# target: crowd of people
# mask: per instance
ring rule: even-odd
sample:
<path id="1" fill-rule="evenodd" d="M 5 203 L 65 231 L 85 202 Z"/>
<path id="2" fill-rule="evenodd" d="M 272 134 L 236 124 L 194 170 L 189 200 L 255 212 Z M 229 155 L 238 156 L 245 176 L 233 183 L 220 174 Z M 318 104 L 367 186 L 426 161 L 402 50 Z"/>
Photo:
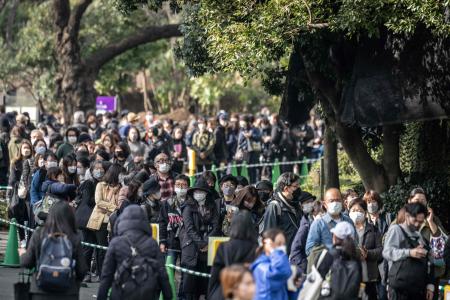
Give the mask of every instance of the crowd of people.
<path id="1" fill-rule="evenodd" d="M 165 258 L 170 255 L 176 265 L 211 277 L 184 272 L 177 278 L 176 299 L 234 299 L 238 300 L 301 299 L 438 299 L 439 280 L 447 277 L 450 264 L 450 247 L 444 227 L 428 203 L 427 194 L 419 188 L 413 190 L 402 209 L 394 215 L 384 210 L 382 199 L 377 192 L 370 190 L 361 195 L 351 190 L 328 189 L 321 200 L 302 189 L 293 165 L 283 165 L 281 175 L 273 186 L 270 169 L 263 167 L 249 168 L 249 178 L 232 175 L 225 167 L 215 174 L 211 165 L 226 166 L 233 162 L 259 163 L 321 157 L 322 127 L 321 120 L 313 119 L 310 124 L 291 128 L 282 123 L 276 115 L 264 111 L 259 115 L 230 115 L 222 111 L 214 118 L 199 117 L 185 124 L 176 124 L 169 119 L 157 120 L 150 115 L 141 116 L 131 112 L 103 114 L 75 112 L 73 125 L 64 130 L 49 116 L 35 128 L 27 115 L 0 114 L 1 185 L 8 186 L 9 217 L 36 229 L 30 237 L 19 227 L 21 265 L 36 269 L 30 289 L 33 299 L 78 299 L 80 285 L 100 281 L 97 299 L 160 299 L 171 299 L 174 295 L 165 266 Z M 209 237 L 229 237 L 218 247 L 212 266 L 208 266 L 208 241 Z M 187 165 L 194 160 L 198 174 L 193 184 L 187 174 Z M 156 237 L 150 224 L 157 224 L 159 232 Z"/>

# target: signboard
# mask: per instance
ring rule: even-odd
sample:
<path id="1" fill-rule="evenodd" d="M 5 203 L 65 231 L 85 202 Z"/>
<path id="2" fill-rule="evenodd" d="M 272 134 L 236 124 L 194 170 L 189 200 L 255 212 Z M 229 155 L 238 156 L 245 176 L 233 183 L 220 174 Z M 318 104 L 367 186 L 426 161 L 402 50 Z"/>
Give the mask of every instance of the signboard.
<path id="1" fill-rule="evenodd" d="M 98 96 L 96 99 L 96 113 L 99 114 L 103 114 L 107 112 L 111 112 L 116 110 L 117 108 L 117 98 L 114 96 Z"/>
<path id="2" fill-rule="evenodd" d="M 208 266 L 212 266 L 214 261 L 215 256 L 218 248 L 221 243 L 229 241 L 230 238 L 228 237 L 209 237 L 208 244 L 208 255 L 207 262 Z"/>

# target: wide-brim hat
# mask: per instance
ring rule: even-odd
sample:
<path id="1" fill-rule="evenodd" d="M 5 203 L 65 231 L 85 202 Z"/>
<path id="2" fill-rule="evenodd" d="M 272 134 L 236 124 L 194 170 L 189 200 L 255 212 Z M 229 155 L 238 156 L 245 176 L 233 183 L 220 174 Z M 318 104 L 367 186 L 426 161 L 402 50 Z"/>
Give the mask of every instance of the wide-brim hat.
<path id="1" fill-rule="evenodd" d="M 191 197 L 196 190 L 203 191 L 209 194 L 211 191 L 209 186 L 204 178 L 201 177 L 197 179 L 195 184 L 194 187 L 189 188 L 187 192 L 187 195 Z"/>

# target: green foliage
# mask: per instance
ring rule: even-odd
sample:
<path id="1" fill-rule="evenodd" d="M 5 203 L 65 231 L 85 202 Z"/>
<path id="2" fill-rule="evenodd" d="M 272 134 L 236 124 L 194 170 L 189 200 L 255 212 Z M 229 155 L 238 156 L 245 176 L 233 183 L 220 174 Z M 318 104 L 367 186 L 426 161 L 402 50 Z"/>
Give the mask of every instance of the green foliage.
<path id="1" fill-rule="evenodd" d="M 392 213 L 397 213 L 400 208 L 406 203 L 409 197 L 409 194 L 414 188 L 419 187 L 423 188 L 427 194 L 427 199 L 429 203 L 430 207 L 432 207 L 437 215 L 448 224 L 448 219 L 450 202 L 449 193 L 450 189 L 449 178 L 447 174 L 424 175 L 416 173 L 413 173 L 406 176 L 382 195 L 384 201 L 386 210 Z"/>

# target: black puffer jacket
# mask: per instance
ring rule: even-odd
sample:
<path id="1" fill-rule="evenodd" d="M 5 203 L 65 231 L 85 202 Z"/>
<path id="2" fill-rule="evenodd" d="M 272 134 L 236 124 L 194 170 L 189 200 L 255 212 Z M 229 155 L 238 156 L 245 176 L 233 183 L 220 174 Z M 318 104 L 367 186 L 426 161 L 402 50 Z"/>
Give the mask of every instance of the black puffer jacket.
<path id="1" fill-rule="evenodd" d="M 171 299 L 171 290 L 164 263 L 164 259 L 160 252 L 158 244 L 151 236 L 151 229 L 144 212 L 140 206 L 136 205 L 129 205 L 123 212 L 117 220 L 115 226 L 117 230 L 117 235 L 111 241 L 108 248 L 103 265 L 101 280 L 97 298 L 101 300 L 107 298 L 108 290 L 112 285 L 112 291 L 110 299 L 124 299 L 117 287 L 113 283 L 115 272 L 122 262 L 131 256 L 131 251 L 129 241 L 136 246 L 139 252 L 159 262 L 158 269 L 153 271 L 160 276 L 154 279 L 158 281 L 159 289 L 154 294 L 146 295 L 145 299 L 159 299 L 159 295 L 162 289 L 164 299 Z"/>
<path id="2" fill-rule="evenodd" d="M 98 182 L 94 179 L 90 179 L 85 181 L 80 185 L 78 189 L 76 198 L 77 204 L 75 215 L 76 219 L 76 223 L 79 229 L 85 229 L 88 222 L 91 214 L 95 206 L 95 192 L 96 186 Z"/>

